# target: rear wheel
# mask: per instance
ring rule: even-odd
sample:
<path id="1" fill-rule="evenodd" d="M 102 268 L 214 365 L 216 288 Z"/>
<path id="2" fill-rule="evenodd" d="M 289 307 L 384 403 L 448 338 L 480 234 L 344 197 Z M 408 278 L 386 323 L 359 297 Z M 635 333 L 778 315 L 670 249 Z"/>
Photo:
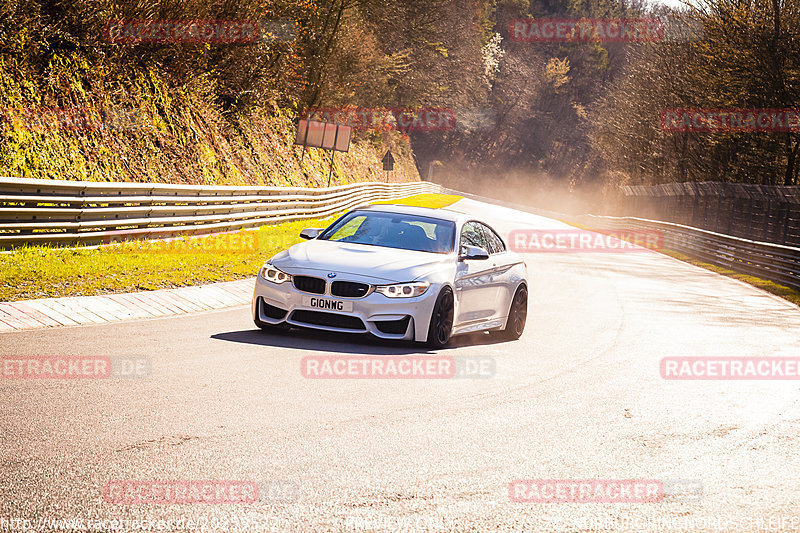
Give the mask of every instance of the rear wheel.
<path id="1" fill-rule="evenodd" d="M 519 339 L 523 332 L 526 325 L 528 292 L 525 285 L 521 285 L 516 291 L 512 300 L 505 329 L 496 332 L 496 336 L 504 340 L 514 340 Z"/>
<path id="2" fill-rule="evenodd" d="M 452 333 L 454 310 L 454 299 L 451 287 L 444 287 L 439 294 L 435 303 L 430 322 L 427 343 L 431 348 L 443 348 L 449 341 Z"/>

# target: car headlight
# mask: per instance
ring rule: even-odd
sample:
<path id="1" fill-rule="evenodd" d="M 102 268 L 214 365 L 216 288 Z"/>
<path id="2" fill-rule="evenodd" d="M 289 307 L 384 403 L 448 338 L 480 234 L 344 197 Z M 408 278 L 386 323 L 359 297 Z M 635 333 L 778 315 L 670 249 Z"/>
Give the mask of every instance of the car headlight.
<path id="1" fill-rule="evenodd" d="M 375 287 L 375 292 L 380 293 L 389 298 L 407 298 L 421 296 L 427 291 L 430 286 L 430 282 L 410 282 L 408 283 L 404 283 L 385 285 L 379 285 Z"/>
<path id="2" fill-rule="evenodd" d="M 291 280 L 292 276 L 278 269 L 269 263 L 266 263 L 261 269 L 259 275 L 264 279 L 273 283 L 280 284 Z"/>

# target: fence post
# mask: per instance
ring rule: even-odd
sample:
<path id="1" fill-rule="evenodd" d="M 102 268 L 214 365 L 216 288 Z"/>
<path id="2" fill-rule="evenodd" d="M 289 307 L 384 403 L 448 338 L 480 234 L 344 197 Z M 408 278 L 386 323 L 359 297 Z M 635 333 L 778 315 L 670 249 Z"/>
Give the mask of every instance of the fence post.
<path id="1" fill-rule="evenodd" d="M 738 198 L 734 197 L 731 203 L 731 208 L 729 212 L 729 216 L 727 226 L 725 233 L 730 235 L 733 228 L 734 221 L 735 219 L 735 215 L 738 208 L 739 202 Z"/>
<path id="2" fill-rule="evenodd" d="M 762 241 L 769 241 L 770 230 L 771 222 L 770 220 L 772 204 L 771 199 L 767 196 L 766 205 L 766 212 L 764 218 L 762 237 Z"/>
<path id="3" fill-rule="evenodd" d="M 783 244 L 787 244 L 787 236 L 789 223 L 791 212 L 790 205 L 787 201 L 784 213 L 784 221 L 781 242 Z"/>

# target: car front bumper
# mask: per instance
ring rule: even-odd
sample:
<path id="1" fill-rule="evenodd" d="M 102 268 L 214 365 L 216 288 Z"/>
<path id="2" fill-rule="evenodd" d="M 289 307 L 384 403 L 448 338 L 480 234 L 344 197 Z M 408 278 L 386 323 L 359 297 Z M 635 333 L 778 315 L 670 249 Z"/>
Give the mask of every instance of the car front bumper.
<path id="1" fill-rule="evenodd" d="M 256 280 L 251 308 L 254 321 L 275 325 L 285 324 L 321 330 L 348 333 L 368 333 L 383 339 L 426 341 L 430 319 L 440 287 L 433 283 L 422 296 L 411 298 L 389 298 L 375 291 L 362 298 L 346 298 L 323 294 L 310 293 L 298 290 L 291 281 L 278 284 L 265 280 L 259 275 Z M 304 297 L 323 298 L 329 300 L 352 302 L 353 308 L 350 312 L 324 310 L 304 304 Z M 359 279 L 343 277 L 342 281 L 370 283 Z"/>

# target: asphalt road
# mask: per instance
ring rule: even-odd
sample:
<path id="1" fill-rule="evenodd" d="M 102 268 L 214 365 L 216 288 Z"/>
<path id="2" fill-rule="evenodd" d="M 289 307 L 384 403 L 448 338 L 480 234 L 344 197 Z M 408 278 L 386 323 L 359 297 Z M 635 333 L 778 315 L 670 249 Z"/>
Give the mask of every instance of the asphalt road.
<path id="1" fill-rule="evenodd" d="M 544 253 L 527 255 L 531 298 L 527 329 L 519 342 L 497 343 L 483 335 L 460 339 L 439 355 L 490 357 L 497 370 L 490 378 L 434 380 L 305 380 L 299 371 L 302 357 L 312 355 L 364 354 L 431 355 L 419 345 L 386 343 L 297 331 L 277 336 L 255 330 L 246 307 L 171 318 L 0 334 L 1 356 L 102 356 L 144 358 L 151 367 L 147 378 L 84 380 L 0 380 L 0 530 L 22 531 L 27 519 L 31 530 L 52 531 L 65 524 L 47 521 L 64 519 L 105 531 L 233 531 L 800 531 L 799 385 L 797 381 L 670 381 L 659 376 L 659 360 L 669 356 L 800 356 L 800 309 L 762 291 L 656 253 Z M 509 483 L 518 479 L 632 479 L 695 480 L 703 485 L 701 497 L 672 496 L 656 503 L 514 503 L 509 499 Z M 115 504 L 104 500 L 104 485 L 119 480 L 247 480 L 259 483 L 260 500 L 243 504 Z M 520 228 L 560 228 L 559 222 L 464 199 L 456 208 L 478 213 L 505 232 Z M 154 520 L 141 523 L 88 522 L 94 520 Z"/>

